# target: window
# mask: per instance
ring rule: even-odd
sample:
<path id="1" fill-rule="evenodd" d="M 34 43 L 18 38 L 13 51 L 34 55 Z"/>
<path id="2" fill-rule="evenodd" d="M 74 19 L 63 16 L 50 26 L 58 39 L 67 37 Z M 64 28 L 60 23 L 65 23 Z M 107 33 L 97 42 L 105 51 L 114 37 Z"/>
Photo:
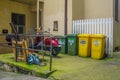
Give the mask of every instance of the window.
<path id="1" fill-rule="evenodd" d="M 23 14 L 12 13 L 12 17 L 10 18 L 12 18 L 12 22 L 15 26 L 16 29 L 19 34 L 23 34 L 25 31 L 25 15 Z M 12 30 L 12 32 L 13 32 L 13 31 Z"/>
<path id="2" fill-rule="evenodd" d="M 54 26 L 53 31 L 58 31 L 58 21 L 54 21 L 54 25 L 52 26 Z"/>
<path id="3" fill-rule="evenodd" d="M 118 0 L 115 0 L 115 21 L 119 21 L 118 16 Z"/>

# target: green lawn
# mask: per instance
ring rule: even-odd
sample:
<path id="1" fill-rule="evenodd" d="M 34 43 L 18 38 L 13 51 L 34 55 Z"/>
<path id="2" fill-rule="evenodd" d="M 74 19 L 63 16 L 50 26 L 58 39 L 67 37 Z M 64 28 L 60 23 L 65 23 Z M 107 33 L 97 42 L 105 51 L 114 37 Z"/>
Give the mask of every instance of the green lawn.
<path id="1" fill-rule="evenodd" d="M 53 59 L 52 70 L 56 70 L 53 74 L 52 73 L 48 79 L 53 80 L 120 80 L 120 52 L 117 52 L 113 54 L 113 58 L 108 58 L 101 60 L 97 60 L 90 58 L 85 58 L 76 56 L 72 56 L 65 54 L 59 54 L 58 57 L 54 58 Z M 17 63 L 18 64 L 17 65 L 21 66 L 22 65 L 23 67 L 23 63 L 25 68 L 30 68 L 28 69 L 34 70 L 39 72 L 49 70 L 49 56 L 47 56 L 44 58 L 48 61 L 45 62 L 47 62 L 47 66 L 41 66 L 39 67 L 35 65 L 26 65 L 26 64 L 21 62 Z M 11 63 L 10 60 L 11 59 L 5 59 L 5 55 L 3 58 L 3 54 L 1 57 L 0 55 L 0 60 L 6 61 Z M 12 64 L 16 64 L 14 60 L 13 59 Z M 11 55 L 6 56 L 8 57 Z"/>
<path id="2" fill-rule="evenodd" d="M 89 58 L 84 58 L 76 56 L 62 55 L 64 54 L 59 55 L 60 58 L 54 58 L 53 61 L 53 65 L 56 70 L 57 68 L 57 71 L 52 74 L 51 77 L 55 78 L 53 79 L 68 80 L 120 80 L 120 53 L 118 52 L 113 54 L 113 58 L 109 58 L 101 60 L 97 60 Z"/>
<path id="3" fill-rule="evenodd" d="M 45 64 L 46 63 L 48 64 L 46 66 L 34 65 L 30 65 L 25 62 L 19 62 L 21 61 L 16 62 L 13 56 L 14 56 L 14 55 L 10 53 L 11 54 L 1 54 L 0 57 L 0 62 L 2 62 L 13 66 L 17 66 L 28 71 L 32 72 L 36 75 L 42 77 L 47 77 L 51 72 L 49 70 L 49 62 L 46 58 Z"/>

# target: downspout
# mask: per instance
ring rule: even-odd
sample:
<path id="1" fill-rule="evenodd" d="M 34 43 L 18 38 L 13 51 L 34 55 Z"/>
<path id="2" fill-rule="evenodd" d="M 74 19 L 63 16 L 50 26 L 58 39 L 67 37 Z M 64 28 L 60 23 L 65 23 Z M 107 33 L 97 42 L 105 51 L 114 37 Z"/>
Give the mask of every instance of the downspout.
<path id="1" fill-rule="evenodd" d="M 67 8 L 68 4 L 68 0 L 65 0 L 65 11 L 64 24 L 64 28 L 65 26 L 64 32 L 65 30 L 64 35 L 67 35 L 67 12 L 68 8 L 67 10 L 68 6 Z"/>

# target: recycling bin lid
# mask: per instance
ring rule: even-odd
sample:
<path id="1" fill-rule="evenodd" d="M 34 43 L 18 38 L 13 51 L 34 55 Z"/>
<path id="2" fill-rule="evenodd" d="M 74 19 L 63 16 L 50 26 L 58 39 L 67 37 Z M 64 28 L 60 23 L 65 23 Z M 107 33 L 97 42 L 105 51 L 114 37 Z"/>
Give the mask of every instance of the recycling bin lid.
<path id="1" fill-rule="evenodd" d="M 90 34 L 78 34 L 78 37 L 90 37 Z"/>
<path id="2" fill-rule="evenodd" d="M 77 34 L 68 34 L 67 37 L 77 37 Z"/>
<path id="3" fill-rule="evenodd" d="M 95 38 L 105 38 L 107 37 L 103 34 L 92 34 L 94 35 L 90 35 L 90 37 Z"/>
<path id="4" fill-rule="evenodd" d="M 66 38 L 68 36 L 56 36 L 59 38 Z"/>

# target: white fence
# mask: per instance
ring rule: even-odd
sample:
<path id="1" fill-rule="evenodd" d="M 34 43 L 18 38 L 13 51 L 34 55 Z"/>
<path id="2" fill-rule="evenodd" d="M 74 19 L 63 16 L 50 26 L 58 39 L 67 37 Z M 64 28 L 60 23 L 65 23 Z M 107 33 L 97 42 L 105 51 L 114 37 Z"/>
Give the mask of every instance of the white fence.
<path id="1" fill-rule="evenodd" d="M 76 34 L 102 34 L 106 35 L 106 44 L 105 53 L 110 54 L 108 55 L 112 56 L 113 50 L 113 18 L 101 18 L 97 19 L 89 19 L 77 20 L 73 20 L 73 25 L 72 32 Z"/>

